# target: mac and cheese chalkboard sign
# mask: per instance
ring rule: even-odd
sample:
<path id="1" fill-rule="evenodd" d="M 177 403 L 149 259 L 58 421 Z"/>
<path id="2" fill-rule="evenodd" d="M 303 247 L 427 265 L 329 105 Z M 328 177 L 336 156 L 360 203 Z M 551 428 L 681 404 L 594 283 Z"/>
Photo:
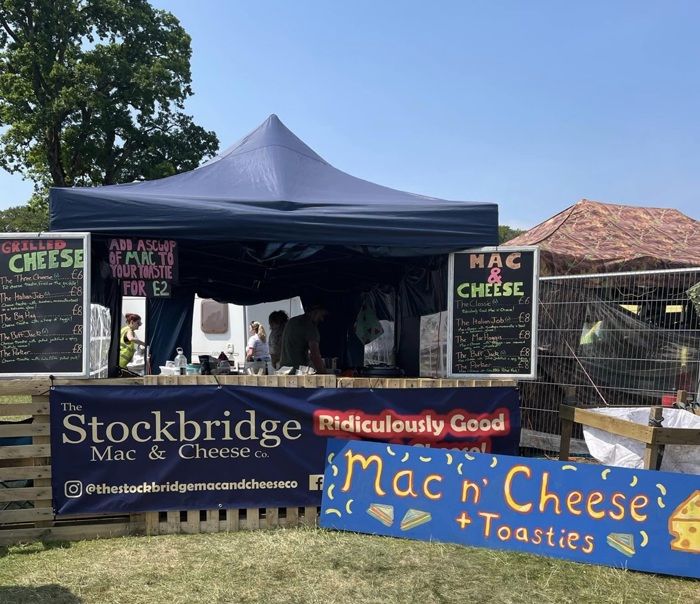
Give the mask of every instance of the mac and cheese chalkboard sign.
<path id="1" fill-rule="evenodd" d="M 40 376 L 87 377 L 89 353 L 89 233 L 16 233 L 0 235 L 0 377 Z"/>
<path id="2" fill-rule="evenodd" d="M 536 335 L 539 267 L 539 247 L 487 247 L 451 254 L 449 259 L 448 342 L 448 374 L 452 377 L 481 378 L 504 377 L 529 379 L 536 378 Z"/>

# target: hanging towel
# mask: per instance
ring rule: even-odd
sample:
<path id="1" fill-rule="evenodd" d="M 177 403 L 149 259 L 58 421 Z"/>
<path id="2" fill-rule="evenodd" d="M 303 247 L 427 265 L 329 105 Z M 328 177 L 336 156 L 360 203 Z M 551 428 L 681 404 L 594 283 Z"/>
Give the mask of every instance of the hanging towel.
<path id="1" fill-rule="evenodd" d="M 375 311 L 367 296 L 363 297 L 363 303 L 353 327 L 353 331 L 363 344 L 365 345 L 373 341 L 383 334 L 384 330 L 380 322 L 377 318 Z"/>

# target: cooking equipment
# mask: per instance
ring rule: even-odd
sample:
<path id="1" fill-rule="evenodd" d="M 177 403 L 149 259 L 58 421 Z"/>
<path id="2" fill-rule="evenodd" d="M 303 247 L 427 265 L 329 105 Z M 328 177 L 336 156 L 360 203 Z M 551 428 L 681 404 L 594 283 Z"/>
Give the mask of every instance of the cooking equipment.
<path id="1" fill-rule="evenodd" d="M 202 375 L 211 375 L 213 369 L 217 366 L 218 360 L 210 355 L 200 355 L 198 356 L 200 363 L 200 370 Z"/>
<path id="2" fill-rule="evenodd" d="M 382 363 L 380 364 L 374 364 L 363 367 L 358 370 L 358 375 L 361 377 L 388 378 L 392 378 L 403 377 L 404 373 L 401 368 Z"/>

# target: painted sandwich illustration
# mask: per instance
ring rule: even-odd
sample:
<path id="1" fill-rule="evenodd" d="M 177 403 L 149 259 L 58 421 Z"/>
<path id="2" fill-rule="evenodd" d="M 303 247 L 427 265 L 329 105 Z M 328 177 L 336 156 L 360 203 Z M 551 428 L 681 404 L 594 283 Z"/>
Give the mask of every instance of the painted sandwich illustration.
<path id="1" fill-rule="evenodd" d="M 617 533 L 611 533 L 607 535 L 606 541 L 609 546 L 629 557 L 633 556 L 635 553 L 633 534 Z"/>
<path id="2" fill-rule="evenodd" d="M 696 490 L 676 508 L 670 517 L 668 523 L 669 532 L 674 538 L 671 544 L 671 549 L 695 553 L 700 553 L 700 490 Z"/>
<path id="3" fill-rule="evenodd" d="M 367 511 L 367 514 L 378 520 L 386 526 L 392 526 L 394 519 L 394 507 L 391 505 L 372 503 Z"/>
<path id="4" fill-rule="evenodd" d="M 415 509 L 409 509 L 401 520 L 400 527 L 402 531 L 406 531 L 431 521 L 432 517 L 430 513 Z"/>

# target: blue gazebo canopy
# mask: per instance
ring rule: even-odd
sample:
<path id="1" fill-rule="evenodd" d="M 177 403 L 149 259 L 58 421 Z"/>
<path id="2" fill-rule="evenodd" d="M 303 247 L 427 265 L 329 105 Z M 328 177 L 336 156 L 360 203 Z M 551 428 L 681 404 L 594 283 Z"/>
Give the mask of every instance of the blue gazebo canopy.
<path id="1" fill-rule="evenodd" d="M 87 188 L 52 188 L 50 192 L 50 230 L 92 233 L 94 265 L 107 262 L 106 241 L 111 237 L 149 237 L 175 239 L 180 243 L 179 294 L 191 298 L 195 294 L 237 304 L 250 304 L 312 293 L 338 299 L 383 288 L 403 291 L 402 311 L 415 316 L 446 307 L 444 261 L 448 252 L 498 243 L 498 209 L 496 204 L 445 200 L 396 190 L 357 178 L 334 168 L 283 125 L 275 114 L 227 150 L 195 170 L 154 181 Z M 106 289 L 105 271 L 93 270 L 95 285 Z M 180 342 L 188 341 L 183 334 L 177 334 Z"/>

